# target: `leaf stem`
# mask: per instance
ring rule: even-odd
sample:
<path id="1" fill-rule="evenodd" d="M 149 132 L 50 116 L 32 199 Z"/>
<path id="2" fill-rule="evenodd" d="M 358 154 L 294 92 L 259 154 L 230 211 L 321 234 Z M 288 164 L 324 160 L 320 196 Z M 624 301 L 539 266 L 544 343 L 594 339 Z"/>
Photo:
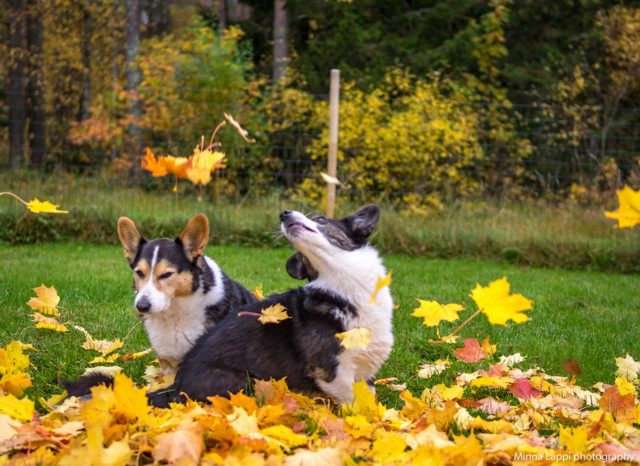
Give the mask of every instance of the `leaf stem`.
<path id="1" fill-rule="evenodd" d="M 226 121 L 223 120 L 222 122 L 218 124 L 218 125 L 215 129 L 211 137 L 210 143 L 208 147 L 208 149 L 211 149 L 213 146 L 213 141 L 219 129 L 226 124 Z"/>
<path id="2" fill-rule="evenodd" d="M 0 195 L 8 195 L 12 196 L 21 202 L 26 206 L 27 206 L 30 204 L 21 198 L 13 193 L 9 192 L 1 192 Z"/>
<path id="3" fill-rule="evenodd" d="M 440 340 L 429 340 L 430 343 L 433 343 L 438 344 L 443 343 L 448 339 L 454 336 L 465 326 L 483 310 L 479 309 L 475 312 L 461 324 L 450 334 L 444 337 Z"/>

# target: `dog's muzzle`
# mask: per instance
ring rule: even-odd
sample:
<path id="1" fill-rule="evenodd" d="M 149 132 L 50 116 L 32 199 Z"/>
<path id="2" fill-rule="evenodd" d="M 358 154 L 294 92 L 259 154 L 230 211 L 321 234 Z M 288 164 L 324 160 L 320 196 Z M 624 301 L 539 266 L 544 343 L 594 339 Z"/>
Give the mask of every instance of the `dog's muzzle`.
<path id="1" fill-rule="evenodd" d="M 298 216 L 302 216 L 306 221 L 306 218 L 297 212 L 289 210 L 283 210 L 280 215 L 280 219 L 282 223 L 282 228 L 286 235 L 288 233 L 293 233 L 294 229 L 297 227 L 313 232 L 315 232 L 315 230 L 304 224 L 302 221 L 298 220 Z"/>

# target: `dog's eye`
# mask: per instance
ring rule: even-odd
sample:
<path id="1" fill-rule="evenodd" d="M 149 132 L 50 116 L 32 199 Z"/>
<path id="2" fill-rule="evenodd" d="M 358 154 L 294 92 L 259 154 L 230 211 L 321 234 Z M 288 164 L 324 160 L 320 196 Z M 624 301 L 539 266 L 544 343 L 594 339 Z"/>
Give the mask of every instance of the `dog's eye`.
<path id="1" fill-rule="evenodd" d="M 141 270 L 138 270 L 134 272 L 136 273 L 138 277 L 143 278 L 144 278 L 144 274 Z"/>
<path id="2" fill-rule="evenodd" d="M 164 273 L 158 277 L 160 279 L 164 279 L 169 278 L 172 274 L 173 276 L 173 272 L 169 271 Z"/>
<path id="3" fill-rule="evenodd" d="M 326 217 L 322 216 L 314 216 L 312 219 L 313 221 L 318 223 L 322 223 L 326 221 Z"/>

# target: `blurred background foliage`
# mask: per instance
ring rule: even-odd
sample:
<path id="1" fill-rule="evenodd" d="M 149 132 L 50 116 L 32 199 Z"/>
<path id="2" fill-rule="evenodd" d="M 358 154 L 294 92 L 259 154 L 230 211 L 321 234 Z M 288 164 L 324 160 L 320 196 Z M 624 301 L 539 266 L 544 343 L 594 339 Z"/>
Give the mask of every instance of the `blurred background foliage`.
<path id="1" fill-rule="evenodd" d="M 232 128 L 223 128 L 218 139 L 227 155 L 227 165 L 207 188 L 210 197 L 256 198 L 275 195 L 321 207 L 324 187 L 318 174 L 326 168 L 329 70 L 341 70 L 338 195 L 343 202 L 384 202 L 408 214 L 430 215 L 461 199 L 480 200 L 539 201 L 611 208 L 616 190 L 625 183 L 639 188 L 640 99 L 640 7 L 606 0 L 549 1 L 515 0 L 398 1 L 364 0 L 199 0 L 0 0 L 0 164 L 11 174 L 25 169 L 41 176 L 80 175 L 123 186 L 139 186 L 151 192 L 168 193 L 173 185 L 141 171 L 139 160 L 147 146 L 160 155 L 188 156 L 229 112 L 248 130 L 256 143 L 246 144 Z"/>

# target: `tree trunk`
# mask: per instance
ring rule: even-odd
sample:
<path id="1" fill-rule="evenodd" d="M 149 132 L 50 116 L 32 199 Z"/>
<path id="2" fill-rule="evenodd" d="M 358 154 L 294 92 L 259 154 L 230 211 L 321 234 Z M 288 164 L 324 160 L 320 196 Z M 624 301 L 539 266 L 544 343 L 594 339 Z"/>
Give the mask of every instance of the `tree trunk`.
<path id="1" fill-rule="evenodd" d="M 9 139 L 10 149 L 9 160 L 11 168 L 19 168 L 24 163 L 24 132 L 26 116 L 25 71 L 25 47 L 26 43 L 25 36 L 25 8 L 22 0 L 9 0 L 9 62 L 8 66 L 9 88 Z"/>
<path id="2" fill-rule="evenodd" d="M 274 37 L 273 68 L 273 82 L 276 83 L 284 76 L 289 59 L 288 41 L 289 29 L 289 22 L 288 13 L 285 8 L 286 0 L 274 0 L 274 23 L 273 21 Z"/>
<path id="3" fill-rule="evenodd" d="M 229 14 L 228 1 L 226 0 L 219 0 L 219 7 L 218 11 L 219 21 L 219 28 L 220 32 L 224 31 L 228 26 L 228 18 Z"/>
<path id="4" fill-rule="evenodd" d="M 43 43 L 42 20 L 42 3 L 38 0 L 27 0 L 28 9 L 26 19 L 28 58 L 28 80 L 27 84 L 28 106 L 27 114 L 29 122 L 29 140 L 31 152 L 30 163 L 32 168 L 39 168 L 43 166 L 47 150 L 46 131 L 46 116 L 44 96 Z"/>
<path id="5" fill-rule="evenodd" d="M 129 119 L 128 134 L 134 151 L 139 148 L 140 142 L 141 129 L 138 123 L 141 116 L 141 104 L 138 93 L 139 86 L 141 82 L 141 74 L 139 69 L 135 63 L 140 51 L 140 0 L 127 0 L 127 14 L 126 35 L 127 39 L 126 52 L 126 89 L 129 100 L 129 107 L 128 111 Z"/>
<path id="6" fill-rule="evenodd" d="M 83 74 L 82 84 L 82 93 L 79 120 L 81 121 L 89 119 L 91 117 L 90 113 L 91 97 L 91 64 L 90 60 L 91 54 L 91 41 L 93 30 L 93 20 L 88 6 L 85 6 L 83 20 L 83 34 L 82 38 L 83 42 L 82 56 Z"/>

